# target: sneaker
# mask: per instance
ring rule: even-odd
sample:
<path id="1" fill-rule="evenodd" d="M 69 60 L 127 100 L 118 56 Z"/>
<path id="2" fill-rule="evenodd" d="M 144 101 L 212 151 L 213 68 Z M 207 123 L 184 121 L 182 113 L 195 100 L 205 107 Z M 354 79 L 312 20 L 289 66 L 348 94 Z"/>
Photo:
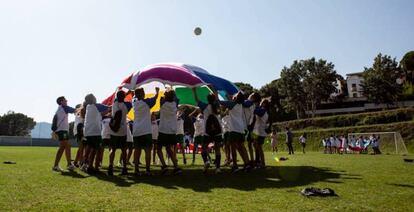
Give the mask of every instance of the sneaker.
<path id="1" fill-rule="evenodd" d="M 236 166 L 232 166 L 231 171 L 231 173 L 235 173 L 240 171 L 240 169 Z"/>
<path id="2" fill-rule="evenodd" d="M 161 169 L 161 175 L 165 175 L 166 174 L 168 170 L 167 171 L 167 166 L 162 166 Z"/>
<path id="3" fill-rule="evenodd" d="M 175 168 L 173 171 L 174 175 L 181 175 L 182 174 L 182 170 L 179 168 Z"/>
<path id="4" fill-rule="evenodd" d="M 79 168 L 80 167 L 78 162 L 74 162 L 74 166 L 77 168 Z"/>
<path id="5" fill-rule="evenodd" d="M 220 168 L 216 168 L 215 173 L 216 174 L 220 174 L 222 172 Z"/>
<path id="6" fill-rule="evenodd" d="M 53 168 L 52 166 L 52 171 L 58 172 L 62 172 L 63 170 L 58 166 L 54 166 Z"/>
<path id="7" fill-rule="evenodd" d="M 253 167 L 252 166 L 248 164 L 249 165 L 246 165 L 243 169 L 243 171 L 248 172 L 250 172 L 251 171 Z"/>
<path id="8" fill-rule="evenodd" d="M 152 174 L 148 169 L 145 173 L 146 176 L 152 176 Z"/>
<path id="9" fill-rule="evenodd" d="M 113 169 L 114 168 L 110 167 L 108 169 L 108 176 L 113 176 Z"/>
<path id="10" fill-rule="evenodd" d="M 85 163 L 84 163 L 81 168 L 82 171 L 87 172 L 88 168 L 88 165 Z"/>
<path id="11" fill-rule="evenodd" d="M 207 173 L 207 171 L 210 166 L 210 162 L 208 161 L 204 164 L 204 168 L 203 173 Z"/>
<path id="12" fill-rule="evenodd" d="M 71 164 L 67 166 L 67 168 L 69 171 L 73 171 L 76 167 L 71 163 Z"/>

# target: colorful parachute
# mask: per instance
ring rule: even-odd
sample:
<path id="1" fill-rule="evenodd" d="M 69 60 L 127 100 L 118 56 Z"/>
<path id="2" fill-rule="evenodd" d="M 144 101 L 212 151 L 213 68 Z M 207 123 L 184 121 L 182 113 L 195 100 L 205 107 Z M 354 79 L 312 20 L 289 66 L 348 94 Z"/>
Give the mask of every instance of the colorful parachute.
<path id="1" fill-rule="evenodd" d="M 234 84 L 227 80 L 210 74 L 205 70 L 199 67 L 191 65 L 175 63 L 164 63 L 147 66 L 143 69 L 132 74 L 122 81 L 121 85 L 116 89 L 123 89 L 127 91 L 132 91 L 138 87 L 143 87 L 146 93 L 146 98 L 155 95 L 155 87 L 160 87 L 160 95 L 161 97 L 167 87 L 173 88 L 176 92 L 177 97 L 180 101 L 180 104 L 196 105 L 192 89 L 195 88 L 200 101 L 207 102 L 207 96 L 211 91 L 208 86 L 212 86 L 218 93 L 220 99 L 226 99 L 228 95 L 232 95 L 238 92 L 238 88 Z M 111 106 L 115 96 L 115 92 L 101 103 Z M 129 92 L 125 101 L 132 101 L 132 92 Z M 152 109 L 152 111 L 158 111 L 160 106 L 158 100 L 156 105 Z M 133 114 L 129 114 L 129 118 L 133 118 Z"/>

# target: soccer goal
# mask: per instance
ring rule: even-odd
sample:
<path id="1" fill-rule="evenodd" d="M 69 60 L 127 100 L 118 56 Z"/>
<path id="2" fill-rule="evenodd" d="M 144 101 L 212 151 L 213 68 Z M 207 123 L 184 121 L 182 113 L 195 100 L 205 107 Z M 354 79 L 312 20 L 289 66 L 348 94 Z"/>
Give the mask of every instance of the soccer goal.
<path id="1" fill-rule="evenodd" d="M 358 145 L 362 146 L 360 143 L 362 140 L 366 146 L 366 148 L 369 152 L 372 148 L 372 142 L 370 142 L 370 141 L 373 136 L 378 137 L 379 144 L 379 148 L 382 153 L 389 154 L 408 154 L 408 152 L 406 146 L 402 137 L 399 132 L 367 132 L 365 133 L 349 133 L 348 136 L 348 144 L 349 146 L 354 145 L 354 146 Z"/>

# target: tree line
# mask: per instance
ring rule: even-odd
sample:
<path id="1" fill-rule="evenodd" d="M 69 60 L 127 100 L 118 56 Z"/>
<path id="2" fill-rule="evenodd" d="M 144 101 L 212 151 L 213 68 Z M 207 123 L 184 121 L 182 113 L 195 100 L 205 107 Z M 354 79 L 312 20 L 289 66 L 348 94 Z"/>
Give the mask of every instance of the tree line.
<path id="1" fill-rule="evenodd" d="M 33 118 L 27 116 L 27 115 L 20 113 L 15 113 L 14 111 L 10 111 L 5 114 L 1 116 L 0 114 L 0 135 L 3 136 L 29 136 L 36 123 Z"/>
<path id="2" fill-rule="evenodd" d="M 280 78 L 274 80 L 258 89 L 247 83 L 238 82 L 234 83 L 247 95 L 253 92 L 258 92 L 263 96 L 271 98 L 272 105 L 270 115 L 273 121 L 284 121 L 288 120 L 306 118 L 306 111 L 310 111 L 313 118 L 317 107 L 323 102 L 327 101 L 340 103 L 348 94 L 345 79 L 336 72 L 334 64 L 322 59 L 311 58 L 303 60 L 296 60 L 288 67 L 283 67 L 280 73 Z M 388 55 L 379 54 L 375 57 L 371 67 L 365 67 L 362 73 L 363 79 L 361 86 L 364 94 L 370 103 L 392 105 L 398 100 L 414 99 L 414 50 L 405 54 L 402 60 L 398 63 L 395 58 Z M 338 84 L 340 84 L 343 93 L 338 92 Z"/>

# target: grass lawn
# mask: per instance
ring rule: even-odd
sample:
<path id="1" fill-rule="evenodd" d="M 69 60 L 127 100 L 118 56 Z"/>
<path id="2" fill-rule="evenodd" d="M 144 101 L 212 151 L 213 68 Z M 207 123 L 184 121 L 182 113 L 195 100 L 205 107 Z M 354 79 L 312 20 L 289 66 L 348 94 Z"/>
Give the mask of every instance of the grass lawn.
<path id="1" fill-rule="evenodd" d="M 114 177 L 104 175 L 90 176 L 80 171 L 58 173 L 50 171 L 57 148 L 41 147 L 0 147 L 0 210 L 115 210 L 159 210 L 166 211 L 200 210 L 251 211 L 255 210 L 270 211 L 344 210 L 349 211 L 414 211 L 414 163 L 403 163 L 402 156 L 392 155 L 326 155 L 319 153 L 296 154 L 285 161 L 276 163 L 270 152 L 266 153 L 269 167 L 265 170 L 256 170 L 250 173 L 240 173 L 230 174 L 227 167 L 221 175 L 208 174 L 203 176 L 199 157 L 196 166 L 185 165 L 182 176 L 158 176 L 160 167 L 153 167 L 155 176 L 149 177 L 118 176 L 120 170 L 116 170 Z M 315 197 L 307 198 L 300 194 L 302 188 L 311 187 L 332 188 L 340 196 L 327 198 Z M 8 160 L 17 161 L 16 165 L 2 163 Z M 287 153 L 281 153 L 277 155 L 287 157 Z M 64 167 L 63 159 L 60 166 Z"/>

